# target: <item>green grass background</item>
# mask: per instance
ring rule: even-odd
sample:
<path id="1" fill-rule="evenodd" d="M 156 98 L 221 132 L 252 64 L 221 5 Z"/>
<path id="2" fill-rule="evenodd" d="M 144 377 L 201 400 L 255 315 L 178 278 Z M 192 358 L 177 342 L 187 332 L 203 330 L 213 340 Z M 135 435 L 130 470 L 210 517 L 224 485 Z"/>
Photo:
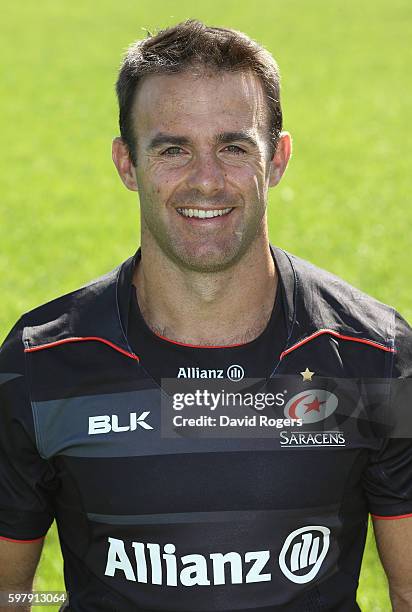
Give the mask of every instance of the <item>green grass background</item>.
<path id="1" fill-rule="evenodd" d="M 2 143 L 0 150 L 0 288 L 1 294 L 0 325 L 1 339 L 22 312 L 68 291 L 116 266 L 137 248 L 139 237 L 138 205 L 134 195 L 123 188 L 112 165 L 110 153 L 111 140 L 117 133 L 117 109 L 113 86 L 122 52 L 130 42 L 145 35 L 143 28 L 153 29 L 190 17 L 246 31 L 272 51 L 282 68 L 285 126 L 294 136 L 294 157 L 280 186 L 271 193 L 269 207 L 271 241 L 341 276 L 367 292 L 399 309 L 406 318 L 412 319 L 410 233 L 412 213 L 410 202 L 412 131 L 410 123 L 412 45 L 412 7 L 409 0 L 261 0 L 258 4 L 237 0 L 210 0 L 206 3 L 116 0 L 24 0 L 3 6 L 0 30 L 0 44 L 3 85 L 0 100 L 0 123 Z M 362 569 L 359 602 L 363 611 L 384 612 L 390 609 L 385 582 L 370 535 Z M 57 589 L 63 586 L 56 532 L 54 526 L 48 535 L 36 582 L 37 589 Z"/>

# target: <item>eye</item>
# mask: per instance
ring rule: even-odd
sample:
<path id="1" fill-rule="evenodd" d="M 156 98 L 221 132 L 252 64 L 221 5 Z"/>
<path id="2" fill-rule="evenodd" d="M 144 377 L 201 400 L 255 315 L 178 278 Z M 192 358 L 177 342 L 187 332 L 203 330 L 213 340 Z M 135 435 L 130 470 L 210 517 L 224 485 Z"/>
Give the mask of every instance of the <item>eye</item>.
<path id="1" fill-rule="evenodd" d="M 171 146 L 169 147 L 161 153 L 162 155 L 167 156 L 176 156 L 180 154 L 180 153 L 184 153 L 183 149 L 180 148 L 182 147 L 176 146 Z"/>
<path id="2" fill-rule="evenodd" d="M 227 145 L 229 146 L 225 147 L 225 151 L 227 151 L 236 155 L 241 155 L 246 153 L 246 151 L 237 145 Z"/>

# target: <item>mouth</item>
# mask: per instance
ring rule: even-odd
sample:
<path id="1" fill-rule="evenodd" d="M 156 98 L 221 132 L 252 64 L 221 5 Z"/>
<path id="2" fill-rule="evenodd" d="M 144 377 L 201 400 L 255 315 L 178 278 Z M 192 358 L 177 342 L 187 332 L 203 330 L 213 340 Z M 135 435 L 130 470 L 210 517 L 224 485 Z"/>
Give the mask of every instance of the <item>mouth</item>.
<path id="1" fill-rule="evenodd" d="M 176 208 L 177 212 L 182 216 L 187 218 L 208 219 L 225 216 L 229 215 L 232 211 L 234 207 L 230 207 L 221 209 L 209 209 L 209 210 L 193 208 L 188 208 Z"/>

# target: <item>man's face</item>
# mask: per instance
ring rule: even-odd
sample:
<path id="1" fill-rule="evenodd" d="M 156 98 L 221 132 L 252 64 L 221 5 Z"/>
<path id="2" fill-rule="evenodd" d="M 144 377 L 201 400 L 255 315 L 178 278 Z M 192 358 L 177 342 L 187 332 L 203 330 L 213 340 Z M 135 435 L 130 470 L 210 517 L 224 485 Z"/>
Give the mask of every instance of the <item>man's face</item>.
<path id="1" fill-rule="evenodd" d="M 268 110 L 263 88 L 258 78 L 250 72 L 225 72 L 216 73 L 156 75 L 145 78 L 138 91 L 133 108 L 134 130 L 137 142 L 136 151 L 136 181 L 140 200 L 142 224 L 142 242 L 153 239 L 167 257 L 183 268 L 205 272 L 225 269 L 241 258 L 259 234 L 265 231 L 267 193 L 269 185 L 277 182 L 278 169 L 270 159 Z"/>

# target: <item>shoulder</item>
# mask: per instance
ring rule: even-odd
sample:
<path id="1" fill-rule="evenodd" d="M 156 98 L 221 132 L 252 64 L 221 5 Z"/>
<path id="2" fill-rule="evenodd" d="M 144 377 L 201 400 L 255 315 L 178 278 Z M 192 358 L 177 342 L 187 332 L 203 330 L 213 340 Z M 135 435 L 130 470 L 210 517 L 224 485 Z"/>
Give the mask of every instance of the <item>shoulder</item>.
<path id="1" fill-rule="evenodd" d="M 129 273 L 133 267 L 134 257 L 131 257 L 111 271 L 93 280 L 77 289 L 43 304 L 23 314 L 11 331 L 3 344 L 2 353 L 8 355 L 18 350 L 26 350 L 41 345 L 58 342 L 68 338 L 74 338 L 84 336 L 114 336 L 119 335 L 120 322 L 119 318 L 117 294 L 120 279 L 124 274 L 126 269 Z"/>
<path id="2" fill-rule="evenodd" d="M 115 291 L 117 278 L 119 272 L 120 266 L 111 271 L 66 294 L 57 297 L 25 313 L 22 317 L 25 326 L 33 326 L 38 327 L 47 326 L 51 329 L 61 326 L 64 327 L 73 327 L 80 316 L 87 315 L 89 308 L 95 308 L 96 304 L 108 292 Z"/>
<path id="3" fill-rule="evenodd" d="M 285 253 L 290 260 L 295 273 L 296 289 L 296 309 L 304 310 L 311 326 L 318 329 L 329 328 L 341 332 L 353 332 L 357 335 L 362 332 L 367 334 L 377 341 L 388 345 L 394 340 L 395 332 L 395 322 L 397 313 L 393 307 L 380 301 L 357 288 L 334 274 L 292 254 Z"/>
<path id="4" fill-rule="evenodd" d="M 275 249 L 275 259 L 280 261 L 280 273 L 286 276 L 289 265 L 289 272 L 293 277 L 293 300 L 294 324 L 293 341 L 298 342 L 309 336 L 329 332 L 338 340 L 355 340 L 357 347 L 381 349 L 394 355 L 393 365 L 395 376 L 412 376 L 412 329 L 404 318 L 391 306 L 362 291 L 336 275 L 301 258 L 280 249 Z M 288 290 L 291 292 L 292 282 Z M 354 348 L 355 343 L 350 343 Z"/>

